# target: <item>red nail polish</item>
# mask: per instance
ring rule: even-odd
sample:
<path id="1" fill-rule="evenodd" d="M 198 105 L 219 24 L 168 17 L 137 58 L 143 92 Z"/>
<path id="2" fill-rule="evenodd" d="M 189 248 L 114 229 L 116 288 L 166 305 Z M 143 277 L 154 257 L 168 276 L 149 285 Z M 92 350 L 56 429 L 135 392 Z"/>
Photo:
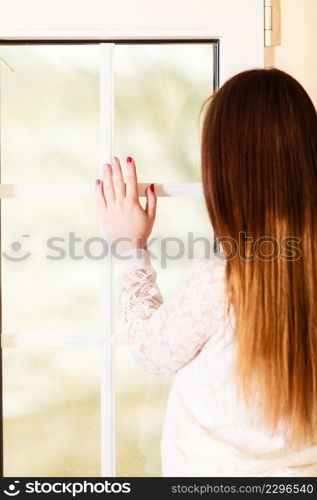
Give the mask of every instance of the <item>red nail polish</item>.
<path id="1" fill-rule="evenodd" d="M 100 185 L 100 179 L 98 179 L 97 178 L 96 183 L 97 186 Z"/>
<path id="2" fill-rule="evenodd" d="M 154 184 L 152 184 L 154 183 L 150 184 L 150 189 L 153 193 L 154 191 Z"/>
<path id="3" fill-rule="evenodd" d="M 128 162 L 126 163 L 132 163 L 133 162 L 133 158 L 129 156 L 128 156 L 126 161 Z"/>

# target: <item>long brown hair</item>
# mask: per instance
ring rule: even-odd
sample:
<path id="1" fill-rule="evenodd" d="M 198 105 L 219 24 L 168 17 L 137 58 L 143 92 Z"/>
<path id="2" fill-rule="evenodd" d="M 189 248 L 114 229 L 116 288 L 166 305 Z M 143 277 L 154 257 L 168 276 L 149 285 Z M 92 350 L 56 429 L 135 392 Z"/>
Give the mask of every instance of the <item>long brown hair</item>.
<path id="1" fill-rule="evenodd" d="M 271 430 L 283 429 L 287 442 L 301 445 L 315 439 L 317 408 L 317 213 L 317 116 L 313 103 L 301 85 L 291 76 L 277 69 L 256 69 L 243 72 L 231 78 L 207 101 L 202 134 L 202 177 L 206 204 L 216 236 L 224 239 L 223 250 L 226 257 L 226 283 L 228 303 L 235 316 L 236 374 L 238 386 L 248 404 L 259 401 L 265 421 Z M 232 255 L 232 241 L 240 242 L 239 252 Z M 255 248 L 259 248 L 259 240 L 263 252 L 259 256 Z M 274 253 L 269 257 L 271 247 L 274 242 Z M 241 233 L 245 237 L 241 246 Z"/>

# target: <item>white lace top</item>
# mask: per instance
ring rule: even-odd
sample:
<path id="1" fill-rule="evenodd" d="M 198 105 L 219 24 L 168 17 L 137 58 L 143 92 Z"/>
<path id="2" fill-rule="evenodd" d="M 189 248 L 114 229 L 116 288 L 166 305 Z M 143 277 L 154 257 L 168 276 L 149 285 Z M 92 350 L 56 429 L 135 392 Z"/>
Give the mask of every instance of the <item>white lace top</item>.
<path id="1" fill-rule="evenodd" d="M 164 476 L 317 476 L 317 446 L 300 450 L 285 446 L 282 431 L 272 436 L 265 426 L 260 412 L 249 410 L 237 396 L 233 373 L 234 350 L 232 320 L 225 321 L 224 262 L 216 258 L 193 261 L 173 295 L 164 303 L 156 281 L 156 273 L 151 264 L 149 254 L 144 250 L 134 250 L 130 260 L 121 261 L 118 279 L 120 305 L 125 320 L 130 347 L 135 360 L 146 372 L 154 374 L 168 374 L 175 373 L 168 401 L 161 444 L 162 471 Z"/>

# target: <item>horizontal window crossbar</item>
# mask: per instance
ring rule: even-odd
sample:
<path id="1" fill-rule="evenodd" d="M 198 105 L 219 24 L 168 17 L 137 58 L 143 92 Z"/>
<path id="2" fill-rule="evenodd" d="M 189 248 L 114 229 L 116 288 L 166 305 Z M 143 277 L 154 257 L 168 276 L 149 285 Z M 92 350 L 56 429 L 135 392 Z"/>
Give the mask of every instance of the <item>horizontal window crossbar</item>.
<path id="1" fill-rule="evenodd" d="M 14 184 L 0 184 L 0 199 L 11 198 L 87 198 L 95 196 L 95 188 L 94 183 L 52 184 L 28 184 L 18 183 Z M 203 197 L 203 192 L 201 182 L 181 182 L 179 183 L 155 183 L 155 189 L 156 195 L 160 197 Z M 143 183 L 138 183 L 138 190 L 139 196 L 145 196 L 147 188 L 149 184 Z"/>
<path id="2" fill-rule="evenodd" d="M 67 347 L 71 346 L 76 347 L 100 347 L 106 345 L 107 341 L 104 336 L 95 332 L 79 333 L 45 333 L 3 333 L 1 336 L 1 348 L 13 348 L 44 347 Z M 114 334 L 107 336 L 110 340 L 111 344 L 124 345 L 128 344 L 128 340 L 126 335 L 121 333 Z"/>

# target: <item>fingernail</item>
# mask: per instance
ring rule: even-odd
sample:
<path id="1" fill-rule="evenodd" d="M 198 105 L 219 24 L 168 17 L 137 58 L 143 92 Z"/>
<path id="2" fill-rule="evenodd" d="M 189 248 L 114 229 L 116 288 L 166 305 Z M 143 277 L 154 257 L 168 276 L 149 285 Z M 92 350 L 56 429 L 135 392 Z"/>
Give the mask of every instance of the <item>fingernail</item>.
<path id="1" fill-rule="evenodd" d="M 126 160 L 128 164 L 129 163 L 132 163 L 133 162 L 133 158 L 129 156 L 128 156 Z"/>
<path id="2" fill-rule="evenodd" d="M 115 155 L 112 159 L 112 163 L 117 163 L 118 159 Z"/>
<path id="3" fill-rule="evenodd" d="M 154 183 L 150 184 L 150 189 L 153 193 L 154 191 L 154 184 L 152 184 Z"/>
<path id="4" fill-rule="evenodd" d="M 103 165 L 103 170 L 105 171 L 109 169 L 110 165 L 107 163 Z"/>
<path id="5" fill-rule="evenodd" d="M 98 179 L 97 178 L 96 183 L 97 186 L 100 185 L 100 179 Z"/>

